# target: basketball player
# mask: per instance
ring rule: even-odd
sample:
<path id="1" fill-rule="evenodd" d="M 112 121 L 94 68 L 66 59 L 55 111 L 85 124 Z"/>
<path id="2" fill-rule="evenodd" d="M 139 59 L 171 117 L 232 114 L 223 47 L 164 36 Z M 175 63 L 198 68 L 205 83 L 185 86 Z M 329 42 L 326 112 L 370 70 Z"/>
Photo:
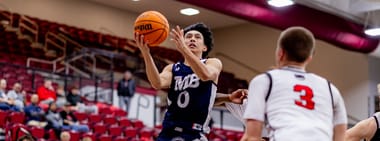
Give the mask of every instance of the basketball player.
<path id="1" fill-rule="evenodd" d="M 241 141 L 257 141 L 261 140 L 261 134 L 264 122 L 270 130 L 269 137 L 271 141 L 343 141 L 347 123 L 346 112 L 342 98 L 337 88 L 325 79 L 315 74 L 305 72 L 306 65 L 311 61 L 314 51 L 314 37 L 310 31 L 302 27 L 291 27 L 282 32 L 278 41 L 278 46 L 276 50 L 276 58 L 277 68 L 269 71 L 256 77 L 250 82 L 248 94 L 248 104 L 243 116 L 246 120 L 246 131 Z"/>
<path id="2" fill-rule="evenodd" d="M 345 136 L 345 141 L 360 141 L 363 139 L 366 141 L 379 141 L 380 139 L 380 128 L 379 123 L 380 113 L 378 112 L 373 115 L 373 116 L 358 123 L 353 127 L 347 130 Z"/>
<path id="3" fill-rule="evenodd" d="M 178 26 L 171 31 L 172 41 L 174 42 L 177 49 L 184 57 L 184 61 L 178 62 L 174 64 L 170 64 L 165 67 L 161 73 L 159 73 L 150 53 L 148 45 L 144 41 L 144 36 L 137 33 L 135 39 L 144 59 L 146 67 L 146 73 L 151 84 L 155 89 L 170 88 L 168 94 L 168 108 L 162 125 L 163 127 L 161 132 L 158 137 L 157 141 L 187 140 L 186 141 L 200 140 L 202 141 L 207 140 L 203 134 L 209 132 L 208 124 L 211 117 L 209 115 L 214 103 L 216 95 L 216 86 L 218 78 L 222 68 L 222 64 L 220 60 L 215 58 L 211 58 L 205 59 L 208 54 L 211 50 L 213 46 L 213 38 L 210 29 L 205 25 L 201 23 L 197 23 L 189 26 L 184 29 L 180 29 Z"/>

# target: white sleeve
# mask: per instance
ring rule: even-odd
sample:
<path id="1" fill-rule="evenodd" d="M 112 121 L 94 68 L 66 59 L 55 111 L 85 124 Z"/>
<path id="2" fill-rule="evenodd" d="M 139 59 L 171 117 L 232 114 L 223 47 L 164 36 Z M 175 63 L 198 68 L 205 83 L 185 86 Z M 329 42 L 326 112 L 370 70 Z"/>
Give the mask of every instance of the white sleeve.
<path id="1" fill-rule="evenodd" d="M 253 119 L 261 121 L 265 121 L 265 115 L 266 103 L 265 98 L 268 92 L 269 88 L 269 77 L 265 74 L 260 74 L 252 80 L 251 81 L 249 85 L 248 92 L 248 104 L 243 116 L 244 119 Z"/>
<path id="2" fill-rule="evenodd" d="M 333 112 L 334 116 L 333 122 L 334 124 L 334 126 L 340 124 L 347 124 L 347 117 L 345 105 L 342 97 L 339 91 L 334 85 L 330 84 L 331 86 L 334 102 Z"/>
<path id="3" fill-rule="evenodd" d="M 229 102 L 225 103 L 225 106 L 228 111 L 236 118 L 244 124 L 245 124 L 245 122 L 243 118 L 243 116 L 247 102 L 247 100 L 244 100 L 242 104 L 237 104 Z"/>

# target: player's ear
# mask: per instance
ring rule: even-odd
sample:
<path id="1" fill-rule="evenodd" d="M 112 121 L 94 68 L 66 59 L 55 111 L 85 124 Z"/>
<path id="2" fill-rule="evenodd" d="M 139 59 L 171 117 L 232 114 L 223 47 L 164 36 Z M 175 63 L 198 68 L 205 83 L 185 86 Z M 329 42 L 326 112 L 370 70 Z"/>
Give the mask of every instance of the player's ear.
<path id="1" fill-rule="evenodd" d="M 280 60 L 284 60 L 285 58 L 286 53 L 285 52 L 280 46 L 278 49 L 277 55 L 279 59 Z"/>
<path id="2" fill-rule="evenodd" d="M 204 46 L 202 50 L 202 52 L 208 51 L 207 50 L 207 46 Z"/>
<path id="3" fill-rule="evenodd" d="M 311 55 L 306 59 L 305 63 L 306 62 L 307 65 L 313 58 L 313 55 Z"/>

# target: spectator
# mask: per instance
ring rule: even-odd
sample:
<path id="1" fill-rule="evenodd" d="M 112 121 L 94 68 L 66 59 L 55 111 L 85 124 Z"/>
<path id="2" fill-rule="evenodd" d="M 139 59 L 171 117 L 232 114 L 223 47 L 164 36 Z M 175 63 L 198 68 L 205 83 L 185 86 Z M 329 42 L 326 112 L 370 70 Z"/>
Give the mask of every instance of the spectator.
<path id="1" fill-rule="evenodd" d="M 59 107 L 59 108 L 64 106 L 64 105 L 67 101 L 66 99 L 66 95 L 64 89 L 64 87 L 63 86 L 59 86 L 56 91 L 57 99 L 56 104 L 57 102 L 57 107 Z"/>
<path id="2" fill-rule="evenodd" d="M 129 103 L 131 98 L 134 94 L 135 93 L 136 85 L 134 79 L 132 79 L 132 75 L 131 71 L 127 70 L 124 74 L 124 78 L 119 81 L 118 84 L 117 88 L 119 99 L 119 105 L 121 109 L 125 109 L 127 112 L 129 108 Z"/>
<path id="3" fill-rule="evenodd" d="M 35 139 L 33 138 L 34 137 L 29 134 L 25 134 L 27 135 L 24 135 L 18 138 L 17 141 L 35 141 Z"/>
<path id="4" fill-rule="evenodd" d="M 52 101 L 56 101 L 57 99 L 56 93 L 53 86 L 52 85 L 52 81 L 50 80 L 45 80 L 44 83 L 44 85 L 39 87 L 37 91 L 37 93 L 39 97 L 40 102 L 44 104 L 48 104 L 52 102 Z"/>
<path id="5" fill-rule="evenodd" d="M 61 132 L 62 128 L 61 130 L 63 124 L 63 120 L 60 115 L 57 111 L 57 106 L 55 102 L 54 101 L 50 103 L 49 104 L 48 111 L 46 115 L 46 119 L 48 123 L 45 128 L 46 130 L 53 129 L 55 133 L 56 137 L 60 137 Z"/>
<path id="6" fill-rule="evenodd" d="M 87 136 L 85 137 L 83 137 L 82 141 L 92 141 L 92 138 Z"/>
<path id="7" fill-rule="evenodd" d="M 22 111 L 24 109 L 25 99 L 26 92 L 24 91 L 22 91 L 22 87 L 21 83 L 17 82 L 15 83 L 14 83 L 12 91 L 11 89 L 7 94 L 7 96 L 9 100 L 13 100 L 14 101 L 14 105 L 19 109 Z"/>
<path id="8" fill-rule="evenodd" d="M 30 99 L 31 103 L 28 107 L 27 105 L 24 110 L 26 115 L 27 121 L 27 125 L 40 127 L 42 128 L 46 126 L 47 124 L 47 122 L 42 121 L 44 120 L 43 118 L 45 114 L 45 113 L 40 106 L 39 108 L 38 101 L 39 101 L 38 96 L 39 95 L 33 94 Z"/>
<path id="9" fill-rule="evenodd" d="M 0 82 L 0 110 L 4 110 L 7 111 L 5 110 L 19 111 L 19 109 L 14 105 L 14 103 L 15 105 L 14 100 L 8 98 L 8 95 L 7 97 L 5 90 L 6 92 L 7 83 L 5 79 L 1 79 Z"/>
<path id="10" fill-rule="evenodd" d="M 63 129 L 72 130 L 80 132 L 87 132 L 89 131 L 89 127 L 86 125 L 80 125 L 77 120 L 75 116 L 71 110 L 70 107 L 70 103 L 66 103 L 63 108 L 63 109 L 60 113 L 60 115 L 63 120 Z"/>
<path id="11" fill-rule="evenodd" d="M 71 137 L 69 132 L 65 131 L 66 132 L 62 132 L 60 136 L 61 140 L 62 141 L 70 141 L 70 139 Z"/>
<path id="12" fill-rule="evenodd" d="M 67 102 L 72 106 L 73 106 L 80 112 L 93 113 L 97 114 L 98 112 L 98 107 L 95 105 L 85 105 L 82 100 L 80 95 L 79 94 L 80 92 L 78 87 L 75 86 L 71 88 L 71 89 L 66 97 L 67 98 Z"/>

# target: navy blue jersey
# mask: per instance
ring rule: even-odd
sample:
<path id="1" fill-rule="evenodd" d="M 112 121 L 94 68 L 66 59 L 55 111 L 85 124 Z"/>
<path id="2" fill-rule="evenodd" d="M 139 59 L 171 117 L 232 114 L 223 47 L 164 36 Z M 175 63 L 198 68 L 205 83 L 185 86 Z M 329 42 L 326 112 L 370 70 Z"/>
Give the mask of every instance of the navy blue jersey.
<path id="1" fill-rule="evenodd" d="M 164 119 L 163 124 L 163 128 L 176 128 L 180 130 L 200 131 L 205 133 L 209 132 L 208 124 L 210 120 L 211 116 L 209 114 L 213 106 L 216 94 L 216 84 L 212 81 L 204 81 L 200 80 L 198 76 L 193 72 L 190 66 L 186 66 L 183 62 L 178 62 L 180 63 L 173 64 L 172 73 L 173 75 L 171 83 L 170 90 L 168 94 L 168 102 L 169 106 Z M 204 63 L 207 60 L 203 59 L 205 60 L 200 60 Z"/>

